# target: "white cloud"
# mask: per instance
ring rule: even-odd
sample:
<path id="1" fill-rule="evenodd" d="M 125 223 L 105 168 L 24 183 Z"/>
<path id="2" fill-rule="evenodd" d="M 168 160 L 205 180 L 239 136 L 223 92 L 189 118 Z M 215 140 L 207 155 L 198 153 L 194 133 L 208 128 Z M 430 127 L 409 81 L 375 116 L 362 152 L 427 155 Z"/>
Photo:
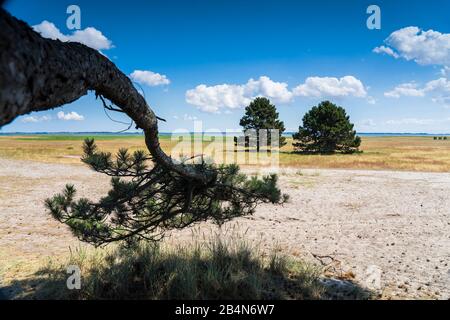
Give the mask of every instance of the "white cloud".
<path id="1" fill-rule="evenodd" d="M 62 111 L 61 111 L 57 113 L 57 118 L 61 120 L 68 121 L 72 121 L 70 120 L 76 121 L 80 121 L 84 120 L 84 116 L 80 115 L 77 113 L 73 111 L 66 114 Z"/>
<path id="2" fill-rule="evenodd" d="M 446 66 L 445 66 L 440 70 L 440 74 L 445 77 L 450 77 L 450 67 Z"/>
<path id="3" fill-rule="evenodd" d="M 199 85 L 193 89 L 186 91 L 185 97 L 187 103 L 197 106 L 201 111 L 217 113 L 224 109 L 234 109 L 241 108 L 247 105 L 256 97 L 267 97 L 275 103 L 287 103 L 292 102 L 295 96 L 314 97 L 343 97 L 347 96 L 362 97 L 366 97 L 367 93 L 365 88 L 361 81 L 352 76 L 346 76 L 339 79 L 337 78 L 326 77 L 322 78 L 318 77 L 313 77 L 307 78 L 304 84 L 298 86 L 290 91 L 286 82 L 275 82 L 266 76 L 262 76 L 257 79 L 250 79 L 244 84 L 223 84 L 212 86 L 208 86 L 204 84 Z M 369 99 L 370 103 L 375 101 Z"/>
<path id="4" fill-rule="evenodd" d="M 64 42 L 78 42 L 97 50 L 107 50 L 113 48 L 112 42 L 106 37 L 98 30 L 92 27 L 88 27 L 83 30 L 78 30 L 69 35 L 66 35 L 60 32 L 60 30 L 52 23 L 48 21 L 44 20 L 39 24 L 32 27 L 36 32 L 40 33 L 43 38 L 49 38 L 54 40 L 58 39 Z"/>
<path id="5" fill-rule="evenodd" d="M 293 94 L 288 89 L 288 84 L 283 82 L 278 82 L 272 81 L 268 76 L 261 76 L 258 80 L 249 79 L 247 83 L 242 85 L 230 84 L 224 84 L 212 86 L 207 86 L 203 84 L 197 86 L 197 87 L 186 92 L 186 102 L 196 106 L 201 110 L 207 112 L 218 112 L 222 108 L 234 109 L 243 107 L 249 104 L 254 97 L 262 96 L 266 97 L 276 102 L 283 103 L 287 103 L 292 100 Z"/>
<path id="6" fill-rule="evenodd" d="M 432 30 L 425 31 L 415 26 L 411 26 L 394 31 L 384 42 L 388 46 L 381 46 L 372 50 L 377 53 L 384 53 L 397 58 L 402 58 L 409 61 L 414 61 L 421 65 L 438 65 L 442 66 L 440 73 L 442 77 L 436 80 L 430 81 L 420 88 L 416 83 L 407 83 L 401 84 L 390 91 L 384 93 L 385 97 L 395 98 L 399 98 L 403 96 L 416 97 L 423 97 L 428 96 L 434 102 L 450 107 L 450 82 L 448 79 L 450 72 L 450 33 L 443 33 Z"/>
<path id="7" fill-rule="evenodd" d="M 382 46 L 380 46 L 373 49 L 374 54 L 375 53 L 382 54 L 386 54 L 395 58 L 399 58 L 399 55 L 393 51 L 394 50 L 388 47 Z"/>
<path id="8" fill-rule="evenodd" d="M 130 74 L 130 78 L 134 81 L 151 87 L 153 86 L 166 85 L 170 84 L 170 80 L 168 79 L 166 75 L 161 75 L 161 74 L 150 71 L 139 70 L 135 70 L 134 72 Z"/>
<path id="9" fill-rule="evenodd" d="M 269 77 L 265 76 L 261 76 L 258 80 L 250 79 L 244 87 L 245 93 L 248 96 L 256 97 L 257 96 L 263 96 L 273 100 L 280 103 L 286 103 L 291 101 L 293 95 L 287 88 L 288 84 L 284 82 L 276 82 L 272 81 Z"/>
<path id="10" fill-rule="evenodd" d="M 392 98 L 399 98 L 402 96 L 418 97 L 422 97 L 425 96 L 425 91 L 424 93 L 423 89 L 419 89 L 417 84 L 415 83 L 404 83 L 396 87 L 392 90 L 384 93 L 384 96 Z"/>
<path id="11" fill-rule="evenodd" d="M 203 111 L 217 113 L 222 108 L 228 108 L 233 109 L 242 107 L 248 104 L 252 100 L 248 97 L 244 96 L 244 86 L 223 84 L 214 86 L 208 86 L 201 84 L 196 87 L 187 91 L 185 95 L 186 102 L 196 106 Z"/>
<path id="12" fill-rule="evenodd" d="M 293 89 L 294 95 L 300 96 L 321 98 L 326 97 L 341 97 L 352 96 L 362 98 L 367 96 L 366 88 L 360 80 L 352 76 L 346 76 L 339 79 L 334 77 L 310 77 L 306 79 L 305 83 L 298 86 Z"/>
<path id="13" fill-rule="evenodd" d="M 450 81 L 446 78 L 439 78 L 439 79 L 428 82 L 423 90 L 428 94 L 431 95 L 432 101 L 437 103 L 442 104 L 447 107 L 450 107 Z"/>
<path id="14" fill-rule="evenodd" d="M 42 117 L 36 116 L 28 116 L 24 118 L 21 121 L 25 123 L 35 123 L 40 122 L 47 121 L 51 120 L 51 116 L 40 116 Z"/>
<path id="15" fill-rule="evenodd" d="M 439 65 L 450 66 L 450 34 L 441 33 L 433 30 L 424 31 L 417 27 L 411 26 L 394 31 L 384 42 L 388 47 L 384 46 L 376 47 L 373 51 L 377 53 L 385 53 L 396 58 L 402 58 L 409 61 L 411 60 L 422 65 Z"/>
<path id="16" fill-rule="evenodd" d="M 42 37 L 51 39 L 55 40 L 58 39 L 64 42 L 69 41 L 67 36 L 61 33 L 59 29 L 52 23 L 48 21 L 44 20 L 40 24 L 36 25 L 33 26 L 34 31 L 40 33 Z"/>
<path id="17" fill-rule="evenodd" d="M 415 83 L 408 83 L 402 84 L 398 86 L 391 91 L 386 92 L 384 95 L 391 98 L 399 98 L 402 96 L 418 97 L 422 97 L 429 96 L 433 102 L 441 104 L 447 107 L 450 107 L 450 81 L 446 78 L 441 78 L 427 82 L 424 87 L 420 87 Z"/>
<path id="18" fill-rule="evenodd" d="M 25 123 L 34 123 L 39 122 L 39 119 L 36 117 L 32 116 L 28 116 L 28 117 L 23 118 L 21 121 Z"/>

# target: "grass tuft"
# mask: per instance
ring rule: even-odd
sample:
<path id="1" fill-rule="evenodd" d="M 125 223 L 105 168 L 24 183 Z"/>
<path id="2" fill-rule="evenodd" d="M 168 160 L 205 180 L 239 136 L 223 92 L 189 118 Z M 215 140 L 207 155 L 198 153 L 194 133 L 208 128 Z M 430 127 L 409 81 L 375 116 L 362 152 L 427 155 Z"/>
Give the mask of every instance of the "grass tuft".
<path id="1" fill-rule="evenodd" d="M 72 253 L 70 259 L 64 263 L 50 262 L 36 273 L 33 280 L 27 279 L 34 289 L 30 294 L 19 298 L 56 299 L 238 299 L 320 299 L 325 297 L 326 288 L 320 280 L 319 268 L 279 254 L 273 254 L 268 257 L 263 257 L 257 248 L 250 246 L 247 242 L 234 240 L 226 241 L 216 237 L 204 243 L 187 246 L 176 245 L 171 247 L 160 245 L 142 244 L 132 249 L 117 247 L 113 249 L 96 249 L 89 252 L 80 249 Z M 68 290 L 66 285 L 68 265 L 77 265 L 81 270 L 81 290 Z M 26 282 L 14 285 L 27 286 Z"/>

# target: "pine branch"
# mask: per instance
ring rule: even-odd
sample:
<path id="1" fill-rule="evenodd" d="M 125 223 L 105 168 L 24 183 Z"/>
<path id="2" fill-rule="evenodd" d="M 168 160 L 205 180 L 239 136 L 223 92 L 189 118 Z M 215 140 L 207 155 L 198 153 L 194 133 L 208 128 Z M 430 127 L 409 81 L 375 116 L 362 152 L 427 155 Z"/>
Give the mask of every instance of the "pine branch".
<path id="1" fill-rule="evenodd" d="M 84 154 L 82 160 L 94 170 L 112 176 L 111 189 L 106 196 L 95 203 L 83 198 L 75 200 L 76 189 L 70 185 L 61 193 L 46 201 L 46 205 L 52 215 L 59 221 L 66 223 L 81 240 L 97 245 L 101 245 L 117 241 L 124 241 L 129 245 L 141 240 L 152 241 L 159 241 L 166 231 L 172 229 L 181 229 L 202 221 L 210 220 L 219 225 L 236 217 L 252 214 L 259 203 L 284 203 L 288 196 L 282 195 L 277 186 L 277 175 L 272 175 L 259 179 L 255 177 L 249 178 L 240 172 L 237 165 L 218 166 L 202 163 L 193 165 L 198 170 L 213 170 L 217 172 L 217 178 L 207 186 L 185 177 L 156 164 L 150 170 L 146 162 L 150 160 L 143 151 L 137 151 L 130 155 L 126 149 L 120 149 L 113 159 L 111 154 L 99 151 L 93 139 L 86 139 L 83 146 Z"/>

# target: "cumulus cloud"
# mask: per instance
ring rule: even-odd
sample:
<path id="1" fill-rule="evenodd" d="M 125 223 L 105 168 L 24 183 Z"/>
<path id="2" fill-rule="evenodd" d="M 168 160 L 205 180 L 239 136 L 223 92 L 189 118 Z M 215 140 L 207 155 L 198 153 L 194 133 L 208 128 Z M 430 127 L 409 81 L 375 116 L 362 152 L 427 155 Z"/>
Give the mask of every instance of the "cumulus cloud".
<path id="1" fill-rule="evenodd" d="M 342 97 L 351 96 L 363 98 L 367 96 L 367 92 L 362 82 L 358 79 L 352 76 L 346 76 L 341 78 L 329 77 L 310 77 L 306 79 L 305 83 L 294 88 L 293 93 L 298 96 L 313 97 Z"/>
<path id="2" fill-rule="evenodd" d="M 450 77 L 450 67 L 446 66 L 445 66 L 440 70 L 440 74 L 445 77 Z"/>
<path id="3" fill-rule="evenodd" d="M 70 121 L 80 121 L 84 120 L 84 116 L 80 115 L 76 112 L 72 111 L 72 112 L 65 113 L 62 111 L 61 111 L 57 113 L 57 117 L 59 120 Z"/>
<path id="4" fill-rule="evenodd" d="M 426 95 L 423 89 L 418 88 L 418 85 L 415 83 L 404 83 L 396 87 L 392 90 L 384 93 L 385 97 L 395 98 L 399 98 L 402 96 L 418 97 L 422 97 Z"/>
<path id="5" fill-rule="evenodd" d="M 162 85 L 166 85 L 170 84 L 170 80 L 168 79 L 166 75 L 162 75 L 158 73 L 150 71 L 140 70 L 136 70 L 129 75 L 132 80 L 144 85 L 150 86 L 150 87 Z"/>
<path id="6" fill-rule="evenodd" d="M 40 33 L 42 37 L 51 39 L 56 40 L 56 39 L 60 40 L 64 42 L 78 42 L 97 50 L 107 50 L 113 48 L 112 42 L 106 37 L 102 33 L 102 32 L 92 27 L 85 28 L 84 30 L 77 30 L 71 34 L 65 35 L 51 22 L 44 20 L 39 24 L 32 27 L 36 32 Z"/>
<path id="7" fill-rule="evenodd" d="M 414 61 L 421 65 L 439 65 L 450 66 L 450 34 L 441 33 L 433 30 L 424 31 L 417 27 L 411 26 L 394 31 L 384 42 L 388 46 L 381 46 L 374 49 L 373 52 L 387 54 L 396 58 L 402 58 L 409 61 Z"/>
<path id="8" fill-rule="evenodd" d="M 222 108 L 237 109 L 249 104 L 254 97 L 263 96 L 269 98 L 275 102 L 284 103 L 290 102 L 293 96 L 292 92 L 288 91 L 288 84 L 283 82 L 278 82 L 272 81 L 268 76 L 261 76 L 258 80 L 249 79 L 247 83 L 242 85 L 230 84 L 224 84 L 212 86 L 207 86 L 203 84 L 199 85 L 195 88 L 187 91 L 185 96 L 188 103 L 197 106 L 200 110 L 208 112 L 218 112 Z"/>
<path id="9" fill-rule="evenodd" d="M 398 86 L 392 90 L 385 93 L 384 96 L 392 98 L 399 98 L 402 96 L 418 97 L 422 97 L 429 96 L 432 101 L 443 105 L 450 108 L 450 81 L 446 78 L 441 78 L 427 82 L 424 86 L 420 87 L 415 83 L 408 83 L 402 84 Z"/>
<path id="10" fill-rule="evenodd" d="M 25 123 L 35 123 L 40 122 L 47 121 L 51 120 L 51 116 L 26 116 L 28 117 L 24 117 L 21 121 Z"/>
<path id="11" fill-rule="evenodd" d="M 258 80 L 250 79 L 247 83 L 244 88 L 246 95 L 255 97 L 258 96 L 263 96 L 271 99 L 275 101 L 275 102 L 284 103 L 290 102 L 293 96 L 293 95 L 288 89 L 288 84 L 284 82 L 278 82 L 272 81 L 269 77 L 265 76 L 261 76 Z"/>
<path id="12" fill-rule="evenodd" d="M 439 79 L 428 82 L 423 90 L 428 94 L 432 96 L 431 97 L 432 101 L 437 103 L 442 104 L 447 107 L 450 107 L 450 81 L 446 78 L 439 78 Z"/>
<path id="13" fill-rule="evenodd" d="M 252 100 L 248 97 L 244 96 L 244 86 L 238 85 L 231 85 L 225 84 L 212 86 L 208 86 L 201 84 L 196 87 L 187 91 L 185 95 L 186 102 L 196 106 L 203 111 L 217 113 L 222 108 L 236 109 L 248 104 Z"/>
<path id="14" fill-rule="evenodd" d="M 318 77 L 311 77 L 306 79 L 305 83 L 298 86 L 290 91 L 286 82 L 277 82 L 272 80 L 266 76 L 262 76 L 257 79 L 250 79 L 244 84 L 223 84 L 212 86 L 208 86 L 204 84 L 199 85 L 193 89 L 187 91 L 185 97 L 187 103 L 197 106 L 201 111 L 217 113 L 222 109 L 234 109 L 241 108 L 247 105 L 256 97 L 267 97 L 275 103 L 287 103 L 292 102 L 295 96 L 312 97 L 343 97 L 347 96 L 362 97 L 366 97 L 367 93 L 365 88 L 361 81 L 352 76 L 346 76 L 339 79 L 327 77 L 322 78 Z"/>
<path id="15" fill-rule="evenodd" d="M 375 53 L 382 54 L 386 54 L 395 58 L 399 58 L 399 55 L 395 52 L 391 48 L 383 46 L 380 46 L 373 49 L 374 54 Z"/>

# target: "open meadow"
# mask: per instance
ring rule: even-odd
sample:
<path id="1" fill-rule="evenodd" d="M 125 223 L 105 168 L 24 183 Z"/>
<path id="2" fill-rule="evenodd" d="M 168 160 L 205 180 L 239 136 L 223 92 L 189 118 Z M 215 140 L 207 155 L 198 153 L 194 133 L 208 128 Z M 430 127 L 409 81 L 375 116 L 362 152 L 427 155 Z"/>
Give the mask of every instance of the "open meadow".
<path id="1" fill-rule="evenodd" d="M 283 167 L 308 168 L 357 169 L 380 170 L 422 171 L 427 172 L 450 172 L 450 140 L 436 140 L 431 136 L 383 136 L 381 137 L 362 137 L 361 150 L 364 152 L 348 155 L 337 154 L 331 155 L 301 155 L 293 153 L 292 139 L 288 137 L 286 146 L 282 148 L 279 157 L 279 164 Z M 89 136 L 81 135 L 27 135 L 23 136 L 0 136 L 0 158 L 27 160 L 49 163 L 76 164 L 82 165 L 80 158 L 82 154 L 82 141 Z M 140 149 L 146 150 L 143 135 L 93 135 L 101 150 L 113 153 L 117 152 L 119 148 L 128 148 L 131 152 Z M 224 138 L 217 138 L 206 136 L 203 142 L 205 156 L 212 156 L 216 162 L 234 161 L 237 154 L 222 142 Z M 161 135 L 160 142 L 163 150 L 169 154 L 182 138 L 188 146 L 182 149 L 184 155 L 189 156 L 194 155 L 194 143 L 188 143 L 192 140 L 201 140 L 198 136 L 173 139 L 167 135 Z M 214 143 L 214 139 L 220 143 L 216 150 L 223 150 L 223 154 L 219 155 L 209 153 L 207 146 Z"/>

